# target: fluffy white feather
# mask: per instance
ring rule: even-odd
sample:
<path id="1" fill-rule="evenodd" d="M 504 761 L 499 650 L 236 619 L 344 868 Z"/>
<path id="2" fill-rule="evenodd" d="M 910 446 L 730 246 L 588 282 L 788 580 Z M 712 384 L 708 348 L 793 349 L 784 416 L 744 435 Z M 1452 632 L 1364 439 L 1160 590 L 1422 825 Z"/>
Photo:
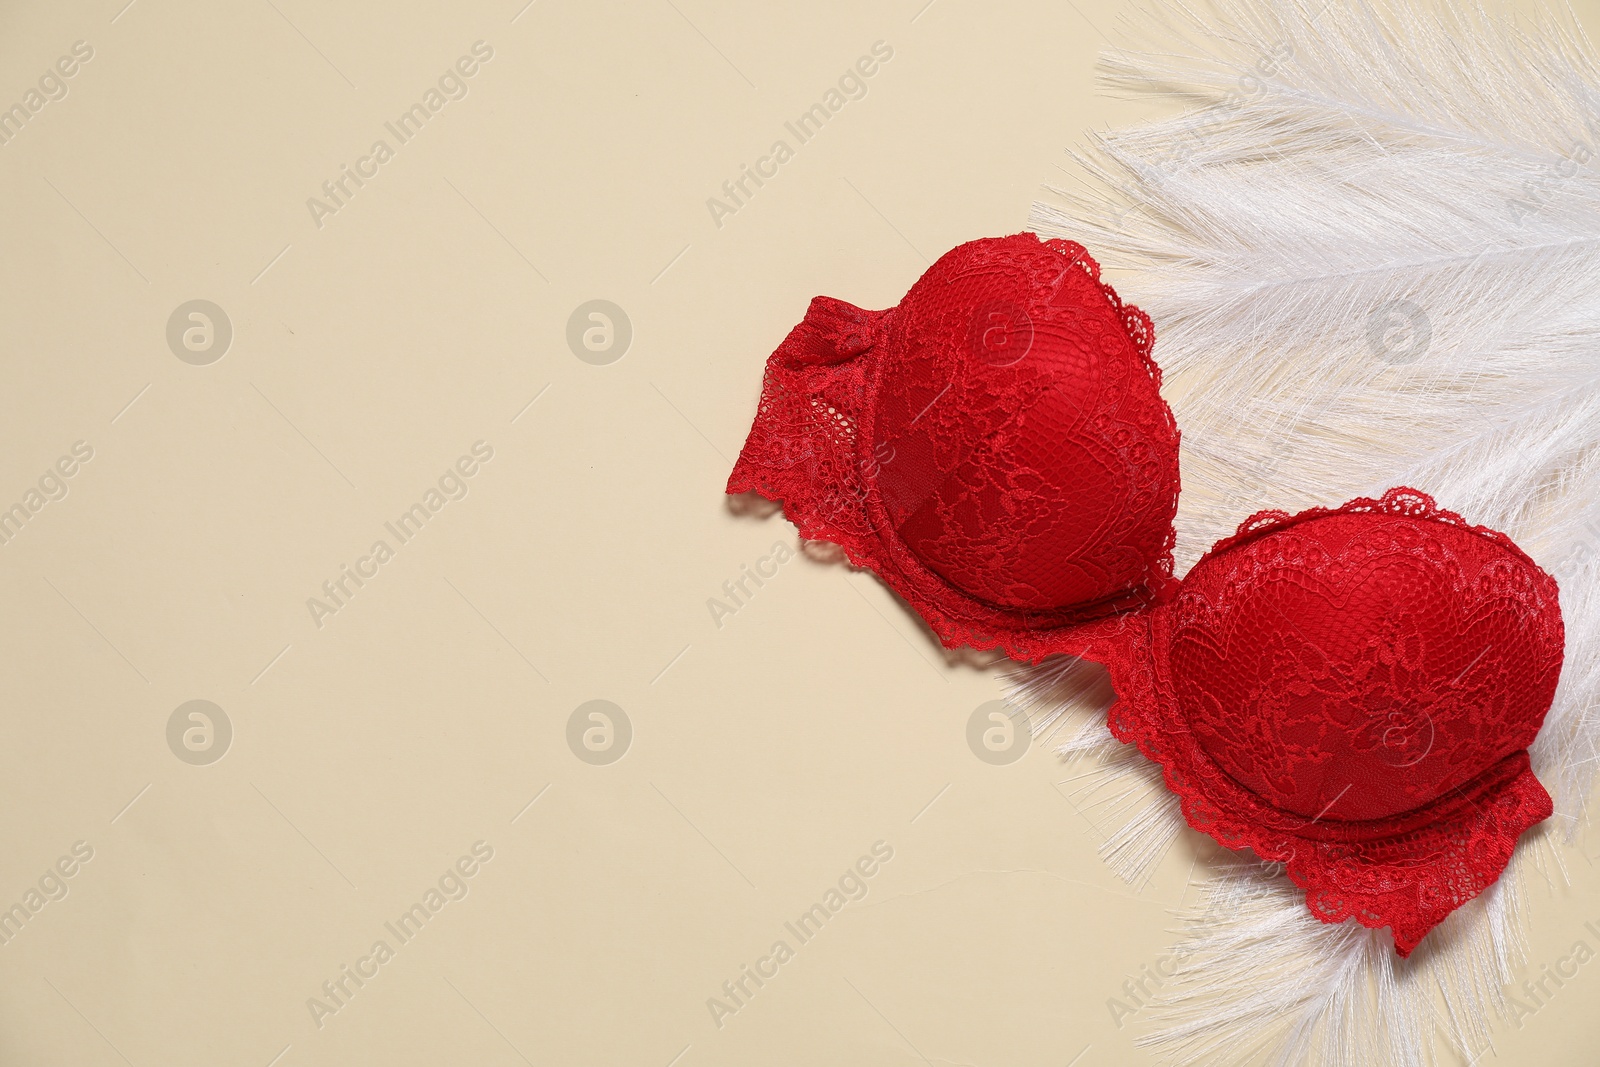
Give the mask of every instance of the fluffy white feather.
<path id="1" fill-rule="evenodd" d="M 1033 228 L 1084 242 L 1116 276 L 1120 293 L 1152 314 L 1169 396 L 1183 434 L 1179 572 L 1256 509 L 1335 504 L 1403 483 L 1423 489 L 1473 521 L 1505 530 L 1559 579 L 1568 646 L 1561 685 L 1532 757 L 1558 815 L 1522 844 L 1501 882 L 1433 933 L 1409 961 L 1395 959 L 1387 934 L 1317 923 L 1286 878 L 1248 863 L 1223 869 L 1185 936 L 1193 952 L 1150 1042 L 1177 1061 L 1420 1065 L 1434 1062 L 1436 1032 L 1470 1057 L 1487 1048 L 1521 949 L 1517 888 L 1529 870 L 1561 863 L 1555 839 L 1577 830 L 1600 763 L 1600 243 L 1600 63 L 1573 21 L 1551 14 L 1532 20 L 1443 0 L 1375 6 L 1363 0 L 1220 0 L 1197 6 L 1167 0 L 1136 34 L 1139 44 L 1104 59 L 1112 89 L 1177 99 L 1189 106 L 1176 116 L 1099 135 L 1081 155 L 1086 188 L 1034 206 Z M 1101 851 L 1125 879 L 1141 882 L 1183 827 L 1174 806 L 1088 710 L 1105 707 L 1092 675 L 1057 663 L 1023 674 L 1014 696 L 1086 771 L 1075 794 L 1107 840 Z"/>

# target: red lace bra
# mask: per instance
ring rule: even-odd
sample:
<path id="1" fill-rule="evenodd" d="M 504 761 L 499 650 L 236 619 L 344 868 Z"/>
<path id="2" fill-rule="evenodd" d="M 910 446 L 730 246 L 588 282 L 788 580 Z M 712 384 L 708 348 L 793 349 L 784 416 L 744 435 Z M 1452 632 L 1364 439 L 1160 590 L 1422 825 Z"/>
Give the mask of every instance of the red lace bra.
<path id="1" fill-rule="evenodd" d="M 758 414 L 726 489 L 778 499 L 804 537 L 834 541 L 912 605 L 947 644 L 999 648 L 1024 661 L 1068 653 L 1105 664 L 1116 692 L 1109 728 L 1159 764 L 1189 823 L 1226 846 L 1282 863 L 1319 919 L 1391 927 L 1399 955 L 1500 875 L 1521 832 L 1552 814 L 1551 799 L 1531 771 L 1527 751 L 1551 703 L 1563 660 L 1563 630 L 1555 581 L 1503 534 L 1469 524 L 1412 488 L 1295 515 L 1266 510 L 1248 519 L 1177 582 L 1171 561 L 1178 490 L 1178 431 L 1160 392 L 1150 319 L 1118 298 L 1081 245 L 1023 235 L 969 242 L 940 257 L 895 308 L 875 313 L 821 296 L 769 359 Z"/>

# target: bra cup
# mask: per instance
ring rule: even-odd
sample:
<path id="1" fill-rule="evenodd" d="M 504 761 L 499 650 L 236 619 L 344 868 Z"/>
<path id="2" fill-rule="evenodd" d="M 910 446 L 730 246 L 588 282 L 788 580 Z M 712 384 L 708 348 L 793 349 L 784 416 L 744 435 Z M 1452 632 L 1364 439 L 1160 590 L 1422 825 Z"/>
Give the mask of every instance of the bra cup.
<path id="1" fill-rule="evenodd" d="M 978 257 L 930 270 L 900 304 L 877 388 L 878 492 L 894 535 L 917 560 L 962 594 L 1004 609 L 1049 611 L 1089 605 L 1137 592 L 1157 569 L 1169 543 L 1178 464 L 1169 413 L 1122 315 L 1092 275 L 1057 250 L 1030 239 L 1007 238 L 1013 245 L 1003 258 Z"/>
<path id="2" fill-rule="evenodd" d="M 999 605 L 1025 609 L 1048 609 L 1095 603 L 1141 584 L 1147 561 L 1159 552 L 1163 530 L 1159 525 L 1137 545 L 1118 536 L 1131 524 L 1118 521 L 1130 511 L 1130 484 L 1136 473 L 1110 448 L 1096 441 L 1057 442 L 1044 469 L 1001 456 L 1025 451 L 1033 441 L 1011 439 L 986 441 L 973 448 L 896 529 L 903 542 L 925 565 L 968 595 Z"/>
<path id="3" fill-rule="evenodd" d="M 1427 805 L 1478 777 L 1531 743 L 1552 699 L 1561 663 L 1562 636 L 1553 583 L 1515 550 L 1465 527 L 1402 515 L 1358 512 L 1326 515 L 1226 547 L 1194 566 L 1173 606 L 1169 668 L 1180 707 L 1201 747 L 1239 784 L 1278 809 L 1324 823 L 1388 819 Z"/>
<path id="4" fill-rule="evenodd" d="M 1179 431 L 1160 393 L 1161 372 L 1150 355 L 1155 336 L 1148 315 L 1120 300 L 1081 244 L 1023 234 L 966 242 L 939 258 L 894 307 L 877 312 L 820 296 L 768 360 L 755 420 L 726 487 L 730 495 L 753 491 L 778 502 L 804 537 L 834 541 L 857 566 L 871 569 L 923 619 L 947 647 L 971 645 L 1030 661 L 1047 654 L 1078 631 L 1132 610 L 1163 603 L 1174 593 L 1172 550 L 1179 483 Z"/>

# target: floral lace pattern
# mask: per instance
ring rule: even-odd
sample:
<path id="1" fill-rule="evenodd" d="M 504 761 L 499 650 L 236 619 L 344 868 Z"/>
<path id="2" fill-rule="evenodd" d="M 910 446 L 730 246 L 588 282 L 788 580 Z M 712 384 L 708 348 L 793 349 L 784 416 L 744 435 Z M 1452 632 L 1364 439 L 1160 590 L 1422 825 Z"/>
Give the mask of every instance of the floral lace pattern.
<path id="1" fill-rule="evenodd" d="M 781 502 L 803 536 L 838 542 L 855 564 L 871 568 L 925 618 L 946 644 L 1001 648 L 1019 658 L 1038 658 L 1045 642 L 1086 623 L 1159 601 L 1173 593 L 1172 552 L 1178 484 L 1176 425 L 1159 394 L 1160 372 L 1150 356 L 1153 334 L 1148 317 L 1120 301 L 1081 245 L 1023 234 L 960 245 L 928 270 L 896 308 L 878 313 L 820 296 L 770 359 L 755 423 L 728 484 L 728 493 L 754 491 Z"/>
<path id="2" fill-rule="evenodd" d="M 1318 918 L 1392 927 L 1398 953 L 1406 956 L 1432 927 L 1499 877 L 1521 832 L 1551 814 L 1550 798 L 1530 770 L 1526 752 L 1552 699 L 1562 662 L 1563 634 L 1555 582 L 1502 534 L 1471 526 L 1415 490 L 1393 489 L 1382 498 L 1293 515 L 1258 513 L 1195 565 L 1178 596 L 1122 630 L 1124 646 L 1105 658 L 1119 697 L 1109 716 L 1113 733 L 1159 763 L 1190 824 L 1230 848 L 1249 847 L 1266 860 L 1283 862 Z"/>
<path id="3" fill-rule="evenodd" d="M 1150 319 L 1118 298 L 1081 245 L 1023 234 L 962 244 L 931 267 L 895 308 L 874 312 L 821 296 L 769 359 L 756 420 L 726 488 L 779 500 L 803 537 L 837 542 L 854 563 L 873 570 L 952 647 L 966 643 L 1031 661 L 1061 653 L 1105 664 L 1118 696 L 1108 718 L 1113 733 L 1159 764 L 1190 825 L 1227 846 L 1282 863 L 1319 919 L 1392 927 L 1397 953 L 1408 956 L 1428 931 L 1500 876 L 1522 831 L 1551 815 L 1551 799 L 1531 772 L 1527 752 L 1551 703 L 1562 665 L 1564 636 L 1555 582 L 1502 533 L 1469 524 L 1419 491 L 1404 488 L 1330 509 L 1254 514 L 1176 582 L 1172 554 L 1178 483 L 1178 431 L 1160 392 Z"/>

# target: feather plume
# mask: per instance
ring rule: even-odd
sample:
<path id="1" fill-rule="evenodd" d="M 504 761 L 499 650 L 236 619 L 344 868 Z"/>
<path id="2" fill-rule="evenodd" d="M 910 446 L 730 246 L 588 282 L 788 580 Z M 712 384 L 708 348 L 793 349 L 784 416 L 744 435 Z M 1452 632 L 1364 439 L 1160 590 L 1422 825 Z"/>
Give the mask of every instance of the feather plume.
<path id="1" fill-rule="evenodd" d="M 1086 187 L 1034 206 L 1034 229 L 1084 242 L 1118 278 L 1119 291 L 1154 316 L 1169 398 L 1183 432 L 1183 495 L 1178 516 L 1180 571 L 1256 509 L 1331 505 L 1406 483 L 1472 520 L 1504 530 L 1559 580 L 1568 640 L 1562 681 L 1531 758 L 1555 800 L 1557 817 L 1524 839 L 1501 881 L 1437 929 L 1410 960 L 1396 960 L 1386 932 L 1320 924 L 1282 874 L 1240 861 L 1216 871 L 1203 911 L 1185 925 L 1186 964 L 1148 1041 L 1175 1062 L 1393 1064 L 1416 1067 L 1436 1062 L 1436 1034 L 1470 1061 L 1492 1044 L 1487 1019 L 1506 1015 L 1502 989 L 1521 959 L 1520 886 L 1530 872 L 1560 871 L 1560 839 L 1578 832 L 1600 762 L 1600 78 L 1594 48 L 1569 16 L 1524 19 L 1469 3 L 1297 0 L 1161 0 L 1130 46 L 1103 58 L 1111 90 L 1183 103 L 1180 114 L 1096 136 L 1080 154 Z M 1141 882 L 1183 827 L 1175 808 L 1145 794 L 1148 776 L 1103 727 L 1104 694 L 1080 665 L 1056 662 L 1021 672 L 1012 695 L 1085 771 L 1074 787 L 1106 841 L 1101 853 L 1124 878 Z"/>

